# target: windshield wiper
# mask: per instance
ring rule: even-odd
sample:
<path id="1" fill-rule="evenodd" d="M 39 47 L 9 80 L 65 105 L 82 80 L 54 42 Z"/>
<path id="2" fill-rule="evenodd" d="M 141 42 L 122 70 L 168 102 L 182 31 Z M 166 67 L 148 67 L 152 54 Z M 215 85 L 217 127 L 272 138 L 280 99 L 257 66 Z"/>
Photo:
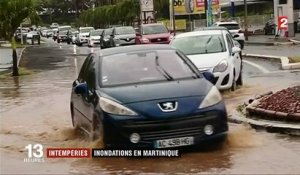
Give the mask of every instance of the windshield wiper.
<path id="1" fill-rule="evenodd" d="M 155 61 L 156 65 L 156 69 L 169 81 L 175 80 L 174 79 L 164 68 L 160 66 L 158 58 L 159 60 L 159 57 L 157 56 L 156 55 Z"/>
<path id="2" fill-rule="evenodd" d="M 213 36 L 210 36 L 210 37 L 207 41 L 205 45 L 205 53 L 207 54 L 208 53 L 207 48 L 208 43 L 211 41 Z"/>

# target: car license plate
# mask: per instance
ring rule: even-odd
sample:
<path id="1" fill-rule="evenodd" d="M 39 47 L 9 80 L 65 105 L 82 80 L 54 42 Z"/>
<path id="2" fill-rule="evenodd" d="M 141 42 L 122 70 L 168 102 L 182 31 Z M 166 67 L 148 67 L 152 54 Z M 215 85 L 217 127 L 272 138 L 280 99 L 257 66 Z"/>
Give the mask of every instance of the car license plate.
<path id="1" fill-rule="evenodd" d="M 194 143 L 194 137 L 180 137 L 182 138 L 177 138 L 161 140 L 156 140 L 154 143 L 154 147 L 157 148 L 162 148 L 177 147 L 182 146 L 193 145 Z"/>

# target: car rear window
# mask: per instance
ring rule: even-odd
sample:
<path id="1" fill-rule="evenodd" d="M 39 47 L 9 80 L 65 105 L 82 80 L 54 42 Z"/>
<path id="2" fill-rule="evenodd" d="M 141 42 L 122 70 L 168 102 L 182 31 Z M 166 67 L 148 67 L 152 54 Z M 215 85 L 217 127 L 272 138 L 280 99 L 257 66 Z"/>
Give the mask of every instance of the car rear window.
<path id="1" fill-rule="evenodd" d="M 100 86 L 109 86 L 124 85 L 129 84 L 153 82 L 162 81 L 172 81 L 172 80 L 196 78 L 197 76 L 191 67 L 184 59 L 180 57 L 178 53 L 174 50 L 161 50 L 157 51 L 143 51 L 139 52 L 125 53 L 103 57 L 100 66 L 101 73 Z"/>
<path id="2" fill-rule="evenodd" d="M 238 24 L 219 24 L 219 26 L 224 27 L 225 27 L 229 30 L 236 30 L 240 29 L 240 28 Z"/>
<path id="3" fill-rule="evenodd" d="M 143 26 L 142 29 L 142 34 L 145 35 L 155 34 L 168 33 L 168 29 L 163 25 L 145 25 L 147 26 Z"/>

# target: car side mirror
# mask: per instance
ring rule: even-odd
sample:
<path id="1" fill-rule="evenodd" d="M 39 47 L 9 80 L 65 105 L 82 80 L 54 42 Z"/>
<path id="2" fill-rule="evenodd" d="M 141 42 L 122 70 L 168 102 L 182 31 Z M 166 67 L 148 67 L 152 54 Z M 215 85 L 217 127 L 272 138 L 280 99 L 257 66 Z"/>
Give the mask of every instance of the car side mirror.
<path id="1" fill-rule="evenodd" d="M 201 73 L 203 74 L 203 75 L 205 79 L 212 83 L 213 84 L 215 84 L 214 80 L 215 82 L 215 78 L 214 75 L 210 72 L 206 71 Z"/>
<path id="2" fill-rule="evenodd" d="M 238 38 L 239 36 L 240 35 L 237 34 L 233 35 L 233 38 Z"/>
<path id="3" fill-rule="evenodd" d="M 173 30 L 169 30 L 170 35 L 171 34 L 175 34 L 175 31 Z"/>
<path id="4" fill-rule="evenodd" d="M 77 85 L 74 90 L 76 94 L 82 94 L 80 95 L 84 94 L 87 94 L 88 90 L 87 84 L 86 83 L 82 83 L 78 85 Z"/>
<path id="5" fill-rule="evenodd" d="M 241 49 L 240 48 L 235 46 L 235 47 L 232 48 L 232 54 L 235 54 L 241 52 Z"/>

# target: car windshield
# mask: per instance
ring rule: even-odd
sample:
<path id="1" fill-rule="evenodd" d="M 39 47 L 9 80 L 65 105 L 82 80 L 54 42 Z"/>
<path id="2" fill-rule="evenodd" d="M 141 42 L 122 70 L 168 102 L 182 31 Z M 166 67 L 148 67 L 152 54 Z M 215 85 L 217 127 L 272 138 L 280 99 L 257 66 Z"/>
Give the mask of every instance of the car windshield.
<path id="1" fill-rule="evenodd" d="M 143 26 L 142 34 L 144 35 L 157 34 L 164 33 L 168 33 L 168 32 L 167 28 L 163 25 L 150 25 L 146 26 Z"/>
<path id="2" fill-rule="evenodd" d="M 116 31 L 116 35 L 122 35 L 131 34 L 135 34 L 135 31 L 133 27 L 118 27 L 114 30 Z"/>
<path id="3" fill-rule="evenodd" d="M 96 31 L 92 31 L 90 35 L 93 36 L 100 36 L 102 34 L 103 30 L 94 30 Z"/>
<path id="4" fill-rule="evenodd" d="M 110 29 L 106 29 L 105 32 L 105 36 L 111 35 L 112 33 L 112 28 L 108 28 Z"/>
<path id="5" fill-rule="evenodd" d="M 88 33 L 93 30 L 95 29 L 91 28 L 82 28 L 84 29 L 80 29 L 80 33 Z"/>
<path id="6" fill-rule="evenodd" d="M 190 66 L 188 66 L 184 59 L 181 58 L 175 50 L 161 50 L 157 51 L 143 51 L 137 52 L 125 53 L 114 55 L 107 56 L 103 57 L 101 64 L 101 71 L 102 69 L 100 80 L 101 84 L 103 84 L 99 86 L 113 86 L 154 82 L 161 81 L 169 81 L 181 79 L 189 79 L 196 78 L 197 76 Z"/>
<path id="7" fill-rule="evenodd" d="M 239 25 L 237 24 L 221 24 L 218 26 L 225 27 L 229 30 L 236 30 L 240 29 Z"/>
<path id="8" fill-rule="evenodd" d="M 68 30 L 67 32 L 67 30 L 63 31 L 60 31 L 59 34 L 62 35 L 67 35 Z"/>
<path id="9" fill-rule="evenodd" d="M 226 51 L 223 38 L 221 34 L 216 34 L 218 35 L 203 35 L 184 37 L 180 37 L 173 40 L 172 45 L 174 47 L 178 49 L 187 55 L 202 54 L 217 53 Z"/>

